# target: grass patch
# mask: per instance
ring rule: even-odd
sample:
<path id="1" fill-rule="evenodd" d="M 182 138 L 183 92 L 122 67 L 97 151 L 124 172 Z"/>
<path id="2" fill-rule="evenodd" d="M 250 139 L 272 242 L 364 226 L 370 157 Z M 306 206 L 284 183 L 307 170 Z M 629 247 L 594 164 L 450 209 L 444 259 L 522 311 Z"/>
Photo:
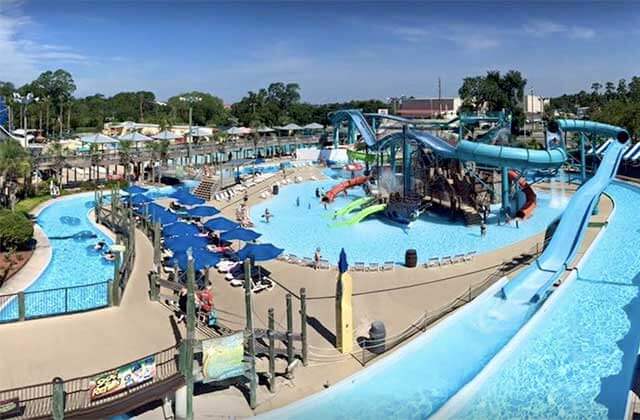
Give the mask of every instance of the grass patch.
<path id="1" fill-rule="evenodd" d="M 27 214 L 29 213 L 39 205 L 48 200 L 52 197 L 48 194 L 45 195 L 40 195 L 24 199 L 17 202 L 15 206 L 15 210 Z"/>

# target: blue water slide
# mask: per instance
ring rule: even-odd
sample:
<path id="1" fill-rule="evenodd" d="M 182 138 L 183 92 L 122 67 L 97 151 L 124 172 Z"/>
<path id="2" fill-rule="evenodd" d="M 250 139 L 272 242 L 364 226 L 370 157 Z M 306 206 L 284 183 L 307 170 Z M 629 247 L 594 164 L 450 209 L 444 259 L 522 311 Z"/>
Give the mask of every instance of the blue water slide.
<path id="1" fill-rule="evenodd" d="M 562 119 L 557 119 L 559 120 L 551 121 L 548 125 L 548 130 L 553 133 L 562 132 L 580 132 L 590 134 L 595 134 L 600 136 L 617 138 L 621 142 L 625 142 L 629 139 L 629 135 L 627 131 L 619 127 L 607 124 L 586 120 Z"/>
<path id="2" fill-rule="evenodd" d="M 504 298 L 523 302 L 538 301 L 567 268 L 576 255 L 582 242 L 589 220 L 601 194 L 615 176 L 627 146 L 626 142 L 615 141 L 607 150 L 595 176 L 585 183 L 574 195 L 565 210 L 549 244 L 535 264 L 523 271 L 503 287 L 502 292 Z M 619 137 L 624 138 L 624 134 Z"/>
<path id="3" fill-rule="evenodd" d="M 472 161 L 491 166 L 523 169 L 527 168 L 542 169 L 559 167 L 567 158 L 566 152 L 562 148 L 547 150 L 535 150 L 497 145 L 492 145 L 463 140 L 459 141 L 457 145 L 453 146 L 445 140 L 430 133 L 407 128 L 407 137 L 417 142 L 424 147 L 428 147 L 441 157 Z M 378 141 L 373 131 L 360 111 L 356 110 L 340 110 L 331 114 L 330 119 L 335 126 L 345 119 L 349 119 L 353 122 L 368 146 L 375 150 L 383 149 L 394 143 L 402 142 L 403 133 L 394 133 Z M 409 122 L 411 121 L 398 117 L 402 121 Z"/>

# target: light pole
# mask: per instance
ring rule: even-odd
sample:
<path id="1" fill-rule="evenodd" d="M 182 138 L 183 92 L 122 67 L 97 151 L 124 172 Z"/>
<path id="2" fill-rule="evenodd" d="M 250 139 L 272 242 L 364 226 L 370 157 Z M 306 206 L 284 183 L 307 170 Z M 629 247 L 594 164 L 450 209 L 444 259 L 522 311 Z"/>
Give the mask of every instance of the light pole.
<path id="1" fill-rule="evenodd" d="M 33 102 L 38 102 L 39 98 L 34 96 L 33 93 L 30 92 L 24 95 L 14 92 L 13 97 L 15 102 L 21 105 L 22 126 L 24 133 L 24 142 L 23 147 L 28 147 L 27 132 L 27 106 Z"/>
<path id="2" fill-rule="evenodd" d="M 192 115 L 193 105 L 198 102 L 202 102 L 202 97 L 195 95 L 188 95 L 179 97 L 179 100 L 188 104 L 189 108 L 189 128 L 187 142 L 187 155 L 189 163 L 191 162 L 191 155 L 192 131 Z"/>

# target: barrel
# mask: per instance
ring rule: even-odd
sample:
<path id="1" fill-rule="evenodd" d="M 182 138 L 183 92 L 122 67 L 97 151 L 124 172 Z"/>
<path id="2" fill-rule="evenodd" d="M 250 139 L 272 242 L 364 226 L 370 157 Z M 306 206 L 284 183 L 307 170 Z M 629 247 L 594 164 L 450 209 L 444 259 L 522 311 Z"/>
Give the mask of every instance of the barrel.
<path id="1" fill-rule="evenodd" d="M 417 251 L 414 249 L 407 249 L 405 255 L 405 266 L 409 268 L 415 268 L 417 265 Z"/>
<path id="2" fill-rule="evenodd" d="M 376 354 L 380 354 L 384 353 L 385 349 L 386 329 L 384 323 L 381 321 L 374 321 L 371 325 L 369 332 L 369 338 L 367 344 L 367 349 L 372 353 Z"/>
<path id="3" fill-rule="evenodd" d="M 274 195 L 278 195 L 279 193 L 279 187 L 276 183 L 276 185 L 273 185 L 272 190 L 272 194 Z"/>

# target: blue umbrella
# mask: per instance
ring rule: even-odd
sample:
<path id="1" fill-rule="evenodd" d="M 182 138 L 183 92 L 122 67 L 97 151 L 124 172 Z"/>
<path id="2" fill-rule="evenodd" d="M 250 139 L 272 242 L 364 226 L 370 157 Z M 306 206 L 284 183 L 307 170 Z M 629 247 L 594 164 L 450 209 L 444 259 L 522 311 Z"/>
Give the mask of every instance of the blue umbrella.
<path id="1" fill-rule="evenodd" d="M 190 194 L 186 195 L 184 195 L 177 198 L 178 202 L 183 205 L 190 206 L 202 204 L 206 201 L 205 200 Z"/>
<path id="2" fill-rule="evenodd" d="M 248 258 L 254 261 L 266 261 L 271 260 L 275 258 L 283 252 L 283 249 L 278 248 L 271 244 L 252 244 L 250 243 L 245 245 L 242 249 L 237 252 L 237 256 L 239 260 L 244 260 Z"/>
<path id="3" fill-rule="evenodd" d="M 343 247 L 339 255 L 338 267 L 339 271 L 341 274 L 345 273 L 348 269 L 348 265 L 346 252 L 345 251 Z"/>
<path id="4" fill-rule="evenodd" d="M 190 196 L 191 194 L 188 189 L 189 188 L 183 187 L 176 189 L 173 193 L 169 194 L 168 197 L 176 199 L 186 196 Z"/>
<path id="5" fill-rule="evenodd" d="M 144 193 L 148 191 L 148 189 L 134 185 L 130 185 L 130 186 L 124 189 L 124 191 L 128 192 L 130 194 L 140 194 Z"/>
<path id="6" fill-rule="evenodd" d="M 136 206 L 140 206 L 149 203 L 153 202 L 153 199 L 142 194 L 137 194 L 130 196 L 130 201 L 132 205 Z"/>
<path id="7" fill-rule="evenodd" d="M 208 217 L 213 216 L 219 213 L 220 213 L 220 211 L 214 207 L 210 206 L 199 206 L 187 210 L 188 214 L 194 217 Z"/>
<path id="8" fill-rule="evenodd" d="M 220 235 L 220 239 L 225 241 L 238 240 L 245 241 L 245 242 L 254 240 L 261 236 L 261 234 L 251 230 L 240 227 L 235 229 L 224 232 Z"/>
<path id="9" fill-rule="evenodd" d="M 163 225 L 174 223 L 178 221 L 178 217 L 173 213 L 170 212 L 163 207 L 155 203 L 149 203 L 140 209 L 139 212 L 143 215 L 148 216 L 153 223 L 158 222 Z"/>
<path id="10" fill-rule="evenodd" d="M 170 224 L 163 227 L 162 233 L 166 238 L 174 236 L 192 236 L 196 235 L 200 233 L 198 228 L 194 225 L 189 223 L 181 222 Z"/>
<path id="11" fill-rule="evenodd" d="M 201 270 L 216 265 L 221 259 L 221 255 L 202 249 L 193 249 L 192 254 L 194 261 L 194 270 Z M 171 260 L 170 264 L 174 266 L 177 265 L 181 271 L 186 271 L 188 262 L 186 251 L 183 251 L 175 254 Z"/>
<path id="12" fill-rule="evenodd" d="M 239 224 L 232 221 L 223 217 L 218 217 L 208 220 L 204 225 L 204 227 L 210 230 L 215 231 L 226 231 L 234 229 L 239 227 Z"/>
<path id="13" fill-rule="evenodd" d="M 175 237 L 166 238 L 164 242 L 164 246 L 169 249 L 175 254 L 176 253 L 185 252 L 188 248 L 197 249 L 204 249 L 209 243 L 208 239 L 204 237 L 194 236 L 177 236 Z"/>

